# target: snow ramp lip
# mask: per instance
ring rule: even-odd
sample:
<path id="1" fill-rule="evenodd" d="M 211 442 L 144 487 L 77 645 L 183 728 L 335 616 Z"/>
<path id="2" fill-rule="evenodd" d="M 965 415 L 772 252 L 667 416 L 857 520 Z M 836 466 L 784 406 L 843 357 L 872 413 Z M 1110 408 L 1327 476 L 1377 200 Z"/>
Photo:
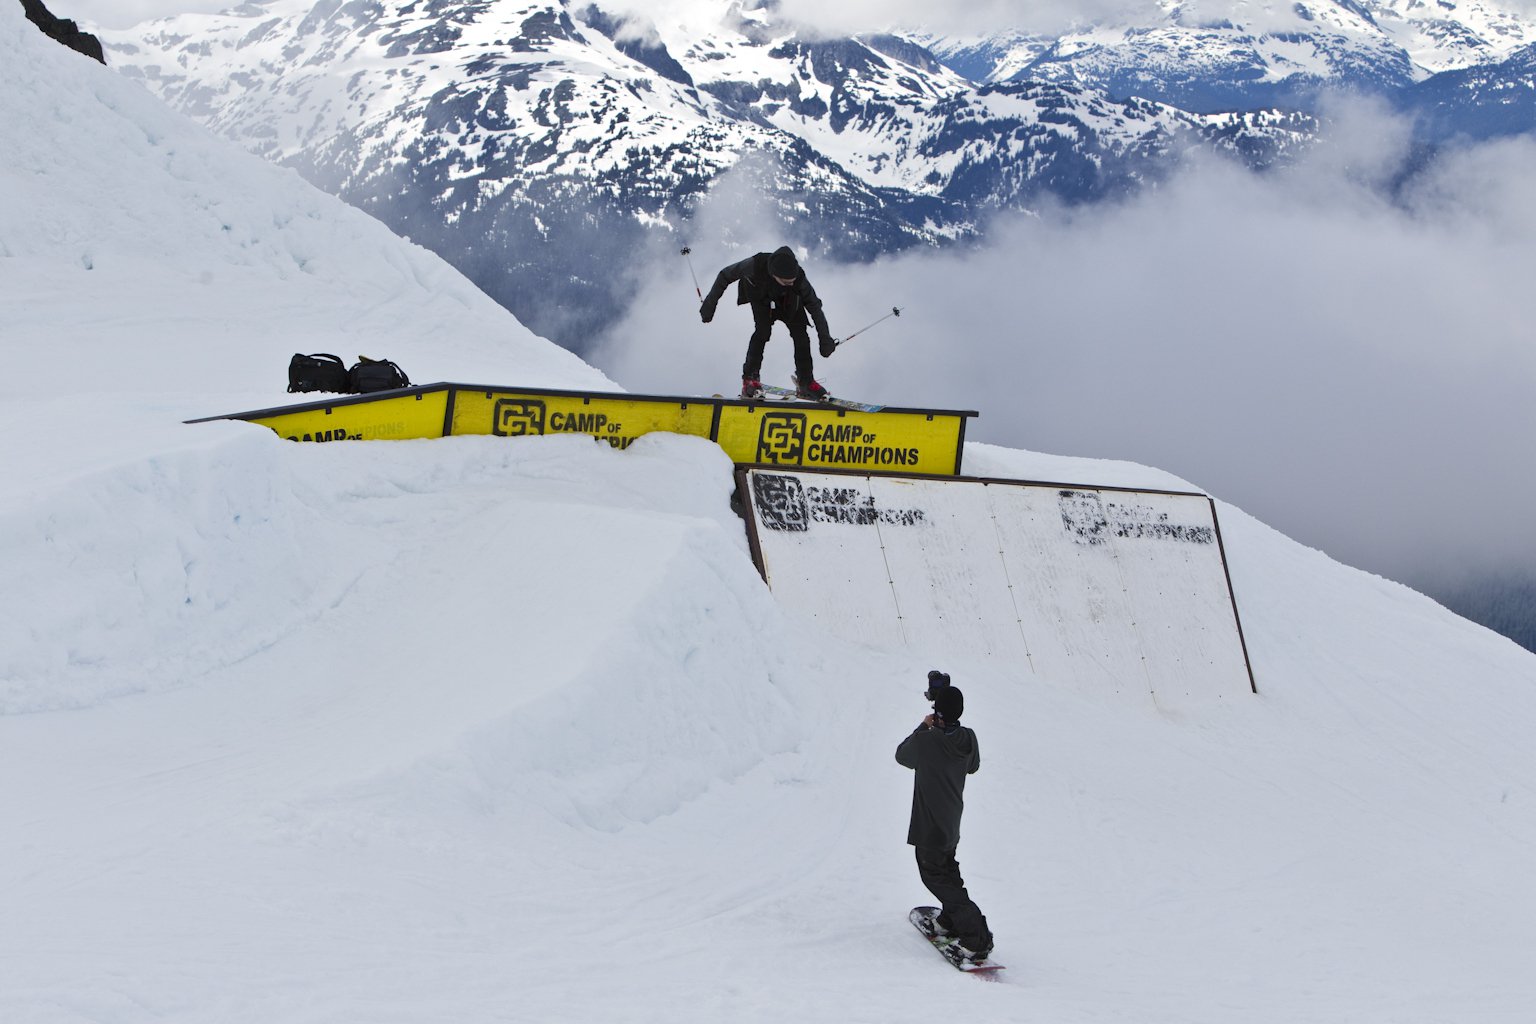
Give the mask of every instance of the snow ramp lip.
<path id="1" fill-rule="evenodd" d="M 1257 693 L 1213 500 L 1203 493 L 987 478 L 904 476 L 755 466 L 738 468 L 738 492 L 756 567 L 781 603 L 836 636 L 858 643 L 920 652 L 935 664 L 981 660 L 1015 678 L 1041 677 L 1090 691 L 1123 693 L 1170 711 Z"/>

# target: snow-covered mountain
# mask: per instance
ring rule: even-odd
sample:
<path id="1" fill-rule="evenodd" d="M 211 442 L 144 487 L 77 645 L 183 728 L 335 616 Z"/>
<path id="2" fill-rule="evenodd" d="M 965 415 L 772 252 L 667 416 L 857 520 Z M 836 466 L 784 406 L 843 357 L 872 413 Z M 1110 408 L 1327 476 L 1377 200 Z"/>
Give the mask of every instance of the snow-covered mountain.
<path id="1" fill-rule="evenodd" d="M 1513 130 L 1530 132 L 1536 125 L 1536 43 L 1515 51 L 1503 60 L 1461 69 L 1447 70 L 1407 88 L 1395 98 L 1401 107 L 1415 115 L 1423 133 L 1433 139 L 1488 138 L 1510 135 Z"/>
<path id="2" fill-rule="evenodd" d="M 929 1022 L 939 1012 L 979 1023 L 1208 1024 L 1367 1021 L 1524 1024 L 1535 1002 L 1536 886 L 1535 657 L 1396 585 L 1337 564 L 1222 503 L 1223 537 L 1261 694 L 1175 716 L 978 657 L 949 664 L 987 754 L 968 791 L 962 861 L 1010 968 L 998 985 L 950 971 L 905 923 L 906 908 L 926 899 L 904 840 L 911 788 L 891 752 L 926 711 L 924 652 L 840 644 L 775 599 L 751 565 L 723 453 L 700 439 L 653 434 L 623 452 L 578 436 L 299 445 L 242 422 L 182 424 L 184 417 L 281 403 L 285 357 L 324 338 L 401 359 L 414 374 L 572 387 L 607 387 L 598 372 L 530 334 L 443 262 L 326 195 L 199 129 L 97 64 L 55 45 L 0 2 L 0 420 L 0 878 L 0 1019 L 10 1024 L 273 1024 L 277 1022 Z M 970 445 L 965 462 L 978 474 L 1166 488 L 1179 482 L 1147 467 Z"/>
<path id="3" fill-rule="evenodd" d="M 1468 108 L 1482 135 L 1524 131 L 1535 125 L 1526 106 L 1488 99 L 1466 80 L 1536 42 L 1536 22 L 1481 0 L 1432 5 L 1406 0 L 1324 0 L 1271 9 L 1162 1 L 1142 20 L 1105 20 L 1052 37 L 1018 34 L 969 39 L 877 33 L 835 40 L 804 35 L 766 4 L 661 5 L 649 18 L 615 14 L 585 0 L 258 0 L 216 16 L 189 15 L 106 35 L 113 64 L 191 116 L 355 204 L 449 260 L 536 330 L 578 351 L 629 302 L 636 264 L 687 238 L 703 199 L 727 177 L 738 183 L 715 231 L 727 249 L 759 247 L 765 228 L 812 253 L 854 260 L 973 234 L 991 210 L 1027 208 L 1050 196 L 1074 203 L 1117 195 L 1164 174 L 1188 145 L 1213 146 L 1262 167 L 1311 137 L 1318 90 L 1341 87 L 1391 95 L 1399 104 L 1427 110 L 1426 129 L 1437 137 Z M 1513 89 L 1531 87 L 1529 71 L 1517 62 L 1503 65 Z"/>
<path id="4" fill-rule="evenodd" d="M 1415 0 L 1308 0 L 1290 5 L 1260 6 L 1163 0 L 1136 10 L 1149 16 L 1107 18 L 1050 36 L 1022 33 L 967 38 L 914 35 L 947 64 L 979 82 L 1046 81 L 1103 89 L 1116 96 L 1145 96 L 1192 110 L 1253 109 L 1270 105 L 1311 106 L 1319 89 L 1343 87 L 1372 92 L 1393 92 L 1441 73 L 1501 62 L 1518 49 L 1536 42 L 1536 20 L 1484 0 L 1432 3 Z"/>
<path id="5" fill-rule="evenodd" d="M 621 21 L 583 3 L 474 0 L 435 3 L 266 0 L 217 16 L 186 16 L 107 35 L 113 64 L 182 110 L 253 151 L 289 166 L 447 258 L 534 328 L 576 349 L 627 300 L 631 261 L 658 227 L 683 235 L 703 196 L 733 170 L 764 203 L 738 213 L 778 221 L 792 242 L 814 251 L 852 260 L 970 233 L 989 209 L 1024 207 L 1048 195 L 1074 201 L 1114 195 L 1159 172 L 1184 145 L 1208 144 L 1260 165 L 1309 135 L 1310 117 L 1278 114 L 1196 115 L 1146 100 L 1117 101 L 1075 84 L 976 85 L 939 64 L 922 47 L 888 36 L 811 42 L 761 11 L 720 0 L 709 23 Z M 741 227 L 742 246 L 760 245 L 760 232 Z"/>

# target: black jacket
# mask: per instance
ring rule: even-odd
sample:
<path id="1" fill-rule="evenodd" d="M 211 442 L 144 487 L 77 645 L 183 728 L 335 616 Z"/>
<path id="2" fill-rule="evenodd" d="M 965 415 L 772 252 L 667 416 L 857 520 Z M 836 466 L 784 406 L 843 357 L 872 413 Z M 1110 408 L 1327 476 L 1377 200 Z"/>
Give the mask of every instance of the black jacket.
<path id="1" fill-rule="evenodd" d="M 956 724 L 942 729 L 921 726 L 898 745 L 895 756 L 898 763 L 915 771 L 912 809 L 907 842 L 916 847 L 943 850 L 954 849 L 959 842 L 965 778 L 979 770 L 979 747 L 975 733 L 969 728 Z"/>
<path id="2" fill-rule="evenodd" d="M 711 321 L 718 303 L 731 283 L 737 283 L 737 305 L 777 300 L 787 317 L 803 310 L 809 314 L 815 325 L 819 341 L 830 341 L 830 332 L 821 302 L 802 269 L 790 287 L 779 286 L 768 271 L 769 253 L 760 253 L 721 269 L 703 301 L 701 312 L 706 323 Z"/>

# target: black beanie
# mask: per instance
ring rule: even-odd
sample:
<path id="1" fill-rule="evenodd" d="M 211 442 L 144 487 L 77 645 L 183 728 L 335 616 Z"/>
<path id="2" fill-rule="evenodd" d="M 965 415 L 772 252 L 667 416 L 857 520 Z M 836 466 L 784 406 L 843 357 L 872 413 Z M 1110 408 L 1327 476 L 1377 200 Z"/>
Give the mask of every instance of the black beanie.
<path id="1" fill-rule="evenodd" d="M 800 267 L 792 250 L 787 246 L 783 246 L 772 253 L 769 258 L 768 264 L 770 275 L 787 280 L 797 278 L 800 273 Z"/>
<path id="2" fill-rule="evenodd" d="M 941 716 L 946 723 L 957 723 L 964 712 L 964 702 L 962 690 L 950 685 L 936 691 L 933 700 L 935 712 Z"/>

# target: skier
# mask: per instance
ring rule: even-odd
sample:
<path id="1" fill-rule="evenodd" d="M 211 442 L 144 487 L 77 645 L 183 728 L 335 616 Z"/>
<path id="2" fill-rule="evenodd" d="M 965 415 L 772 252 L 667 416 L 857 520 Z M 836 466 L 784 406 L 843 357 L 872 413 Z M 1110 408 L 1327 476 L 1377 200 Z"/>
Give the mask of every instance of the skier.
<path id="1" fill-rule="evenodd" d="M 755 324 L 743 366 L 742 399 L 762 398 L 760 375 L 765 347 L 776 321 L 785 322 L 794 343 L 795 383 L 799 398 L 823 401 L 831 396 L 814 378 L 807 314 L 815 321 L 821 357 L 829 358 L 837 344 L 832 338 L 819 299 L 789 246 L 784 246 L 771 253 L 760 253 L 721 269 L 699 310 L 703 323 L 711 323 L 718 303 L 730 283 L 738 282 L 737 304 L 751 304 Z"/>
<path id="2" fill-rule="evenodd" d="M 907 842 L 915 848 L 920 879 L 943 907 L 933 924 L 938 935 L 954 936 L 962 958 L 974 962 L 986 959 L 993 947 L 993 936 L 981 911 L 968 894 L 956 857 L 966 777 L 979 769 L 979 747 L 974 731 L 959 724 L 964 708 L 963 692 L 951 684 L 947 673 L 932 671 L 925 697 L 933 702 L 933 712 L 896 748 L 896 762 L 915 771 L 913 802 Z"/>

